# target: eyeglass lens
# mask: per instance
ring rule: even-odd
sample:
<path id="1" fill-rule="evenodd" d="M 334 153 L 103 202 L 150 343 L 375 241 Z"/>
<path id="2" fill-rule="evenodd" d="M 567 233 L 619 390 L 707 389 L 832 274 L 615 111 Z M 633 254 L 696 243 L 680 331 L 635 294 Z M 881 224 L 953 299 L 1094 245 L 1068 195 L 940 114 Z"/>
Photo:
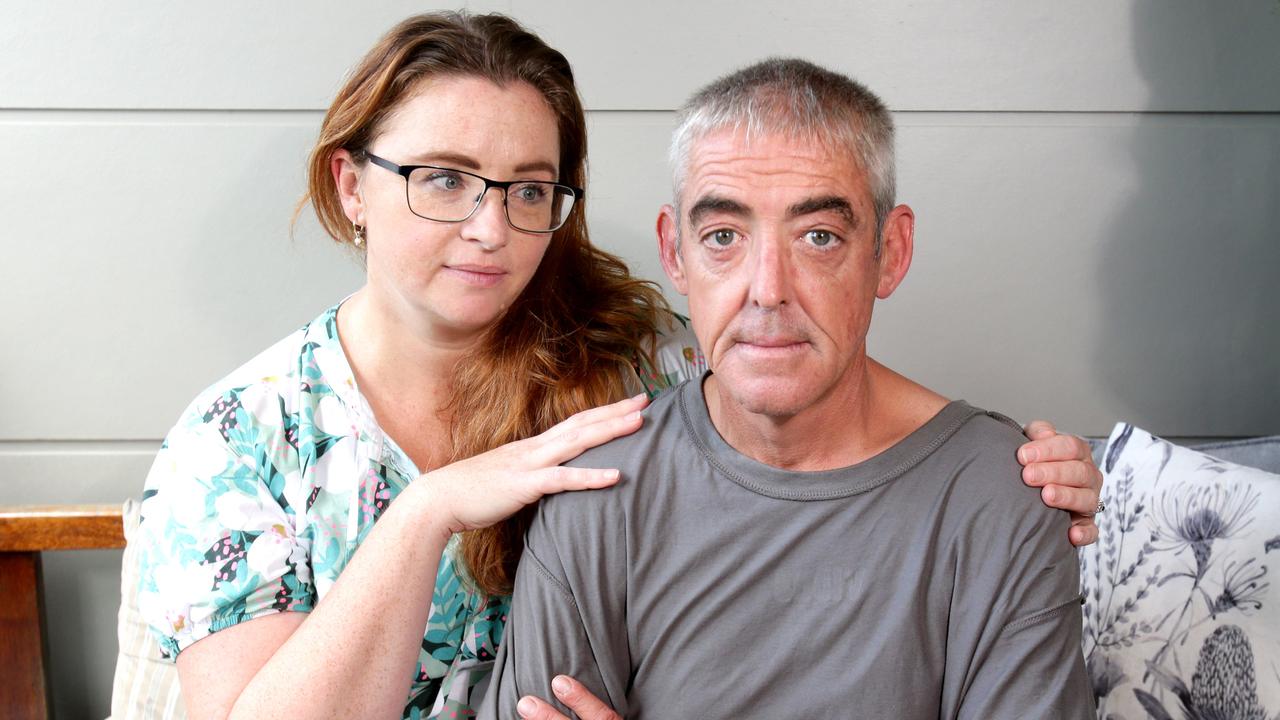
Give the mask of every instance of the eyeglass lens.
<path id="1" fill-rule="evenodd" d="M 429 219 L 452 222 L 461 221 L 470 215 L 482 199 L 486 182 L 481 178 L 458 171 L 435 168 L 418 168 L 412 172 L 407 184 L 409 206 L 414 213 Z M 568 188 L 550 182 L 522 181 L 507 187 L 505 204 L 507 217 L 512 226 L 525 231 L 542 232 L 557 229 L 566 221 L 576 199 Z"/>

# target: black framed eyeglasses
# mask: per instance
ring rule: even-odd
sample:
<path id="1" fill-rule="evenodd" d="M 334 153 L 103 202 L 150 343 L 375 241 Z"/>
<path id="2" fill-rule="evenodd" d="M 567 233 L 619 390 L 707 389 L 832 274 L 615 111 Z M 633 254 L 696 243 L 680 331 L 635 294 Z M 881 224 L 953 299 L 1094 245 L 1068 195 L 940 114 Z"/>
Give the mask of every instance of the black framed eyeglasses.
<path id="1" fill-rule="evenodd" d="M 441 222 L 463 222 L 473 215 L 489 189 L 495 187 L 502 190 L 505 214 L 509 224 L 517 230 L 534 233 L 552 232 L 563 226 L 576 202 L 584 196 L 584 189 L 553 182 L 530 180 L 495 181 L 470 172 L 446 167 L 423 165 L 400 165 L 366 151 L 362 154 L 375 164 L 403 176 L 406 182 L 406 200 L 412 213 L 425 219 Z"/>

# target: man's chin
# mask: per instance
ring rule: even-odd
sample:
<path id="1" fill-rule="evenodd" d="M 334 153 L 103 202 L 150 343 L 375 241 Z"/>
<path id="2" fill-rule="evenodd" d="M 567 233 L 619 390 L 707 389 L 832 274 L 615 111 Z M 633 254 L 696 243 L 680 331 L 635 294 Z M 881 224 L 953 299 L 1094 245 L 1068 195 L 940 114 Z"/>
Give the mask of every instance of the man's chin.
<path id="1" fill-rule="evenodd" d="M 805 379 L 812 379 L 803 376 L 799 378 L 795 375 L 761 376 L 757 375 L 747 378 L 725 377 L 717 372 L 718 387 L 739 410 L 747 413 L 783 421 L 801 412 L 813 402 L 813 389 L 806 386 Z"/>

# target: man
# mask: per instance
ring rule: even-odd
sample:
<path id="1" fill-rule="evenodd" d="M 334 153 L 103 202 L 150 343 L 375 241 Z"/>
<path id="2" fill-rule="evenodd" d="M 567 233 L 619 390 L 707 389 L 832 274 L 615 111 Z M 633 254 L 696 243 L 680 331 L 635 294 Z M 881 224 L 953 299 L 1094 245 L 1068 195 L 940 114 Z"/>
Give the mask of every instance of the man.
<path id="1" fill-rule="evenodd" d="M 1010 420 L 951 401 L 869 359 L 864 346 L 875 300 L 890 297 L 911 265 L 914 214 L 893 202 L 892 119 L 877 97 L 847 78 L 798 60 L 769 60 L 723 78 L 696 94 L 684 110 L 673 143 L 676 200 L 657 220 L 663 265 L 679 291 L 688 296 L 692 324 L 712 372 L 653 403 L 641 431 L 585 453 L 573 465 L 621 468 L 622 482 L 605 491 L 559 495 L 544 502 L 529 531 L 512 609 L 484 713 L 511 718 L 521 693 L 545 694 L 553 671 L 570 674 L 624 717 L 1088 718 L 1094 712 L 1079 647 L 1080 617 L 1076 558 L 1066 536 L 1068 517 L 1043 505 L 1036 491 L 1023 486 L 1015 453 L 1023 438 Z"/>

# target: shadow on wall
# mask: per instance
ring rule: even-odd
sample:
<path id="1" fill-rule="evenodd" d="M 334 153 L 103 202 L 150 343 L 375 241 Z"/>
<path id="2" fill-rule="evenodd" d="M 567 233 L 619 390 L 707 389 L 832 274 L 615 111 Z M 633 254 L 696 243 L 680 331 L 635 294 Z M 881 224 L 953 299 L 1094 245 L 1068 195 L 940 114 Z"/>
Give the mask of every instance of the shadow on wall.
<path id="1" fill-rule="evenodd" d="M 1222 5 L 1147 0 L 1134 4 L 1134 50 L 1150 89 L 1148 109 L 1158 114 L 1140 116 L 1127 149 L 1134 159 L 1134 193 L 1113 222 L 1099 269 L 1103 311 L 1097 366 L 1102 379 L 1132 423 L 1150 423 L 1154 432 L 1171 435 L 1230 436 L 1280 433 L 1280 218 L 1280 119 L 1274 92 L 1260 99 L 1240 90 L 1274 82 L 1276 67 L 1257 67 L 1259 58 L 1274 58 L 1270 43 L 1280 42 L 1280 1 L 1264 0 L 1246 12 L 1225 10 Z M 1208 110 L 1226 113 L 1188 115 Z"/>

